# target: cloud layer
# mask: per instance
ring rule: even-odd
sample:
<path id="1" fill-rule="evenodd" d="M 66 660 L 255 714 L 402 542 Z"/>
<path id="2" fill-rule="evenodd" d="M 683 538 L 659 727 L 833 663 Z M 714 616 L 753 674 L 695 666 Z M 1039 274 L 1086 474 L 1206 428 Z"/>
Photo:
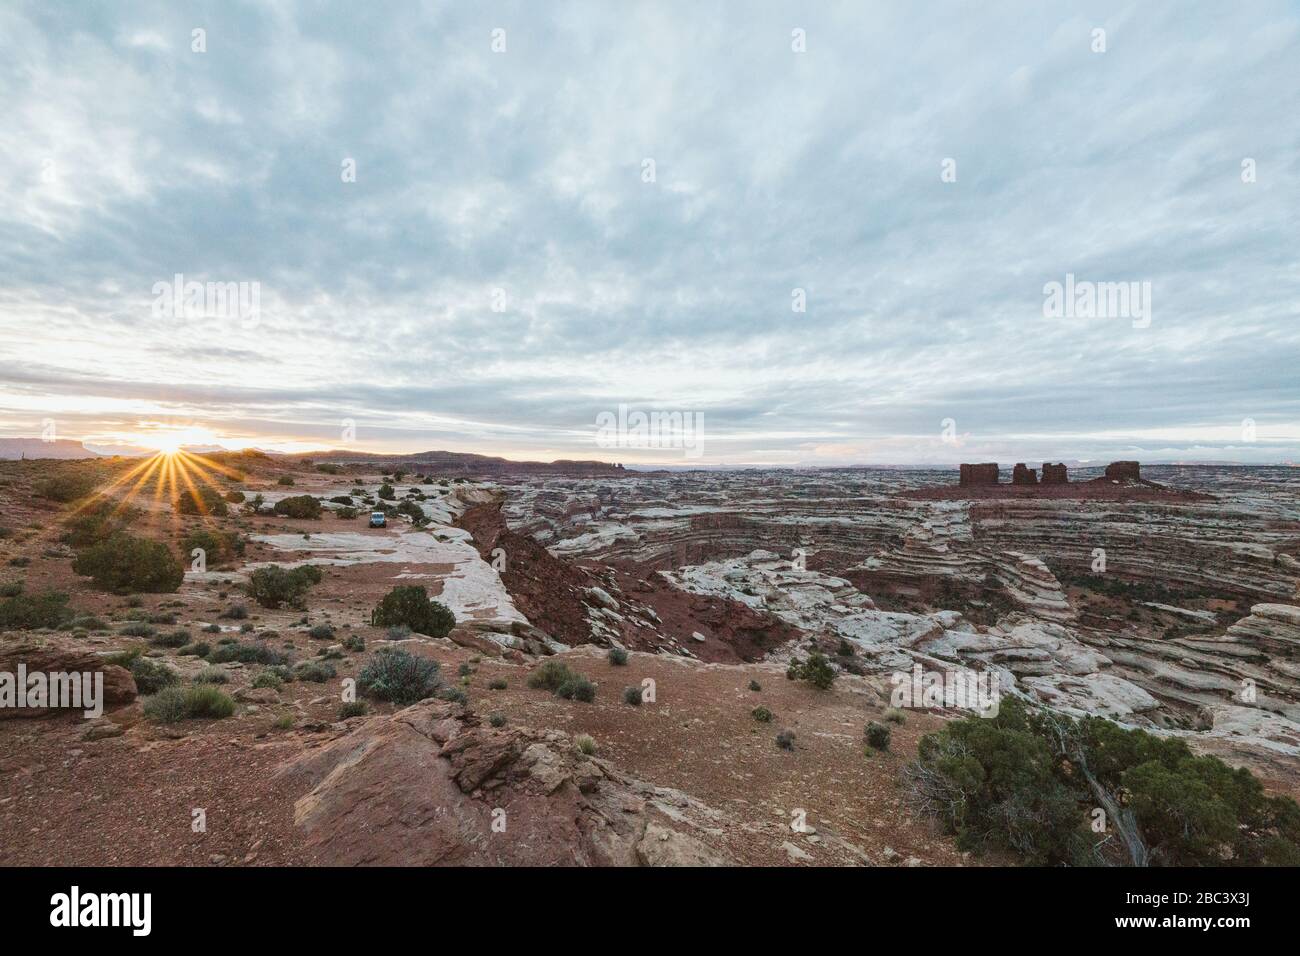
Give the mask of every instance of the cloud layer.
<path id="1" fill-rule="evenodd" d="M 0 435 L 36 435 L 52 419 L 60 436 L 112 444 L 164 425 L 197 426 L 244 443 L 284 448 L 348 444 L 375 450 L 455 449 L 533 458 L 580 457 L 685 463 L 679 450 L 607 450 L 596 445 L 596 416 L 620 406 L 704 414 L 704 463 L 897 463 L 1094 458 L 1300 460 L 1300 70 L 1300 11 L 1292 4 L 1106 3 L 1084 15 L 1050 4 L 783 4 L 284 4 L 9 5 L 0 14 L 0 159 Z M 1121 317 L 1045 318 L 1043 285 L 1072 275 L 1091 282 L 1150 282 L 1150 325 Z M 155 314 L 155 284 L 187 281 L 258 283 L 258 316 Z"/>

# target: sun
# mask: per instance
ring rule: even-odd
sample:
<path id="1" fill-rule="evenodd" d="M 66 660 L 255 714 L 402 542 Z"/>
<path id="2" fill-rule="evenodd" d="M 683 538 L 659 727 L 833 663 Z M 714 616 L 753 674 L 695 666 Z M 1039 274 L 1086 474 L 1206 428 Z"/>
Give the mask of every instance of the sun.
<path id="1" fill-rule="evenodd" d="M 211 444 L 215 437 L 210 430 L 193 427 L 161 427 L 140 435 L 138 441 L 143 446 L 154 449 L 159 453 L 165 455 L 176 455 L 184 446 Z"/>

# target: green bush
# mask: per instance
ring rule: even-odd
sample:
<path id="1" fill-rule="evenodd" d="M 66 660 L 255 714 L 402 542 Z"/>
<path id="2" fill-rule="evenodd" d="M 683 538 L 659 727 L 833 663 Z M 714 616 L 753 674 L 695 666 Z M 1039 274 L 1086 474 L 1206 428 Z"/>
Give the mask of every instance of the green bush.
<path id="1" fill-rule="evenodd" d="M 268 688 L 279 691 L 283 685 L 283 682 L 280 677 L 275 671 L 269 670 L 264 670 L 255 677 L 252 683 L 252 688 Z"/>
<path id="2" fill-rule="evenodd" d="M 295 485 L 295 481 L 293 477 L 289 475 L 282 475 L 277 480 L 277 484 L 283 486 L 291 486 Z"/>
<path id="3" fill-rule="evenodd" d="M 751 710 L 751 715 L 756 721 L 764 723 L 770 723 L 773 717 L 772 712 L 766 707 L 761 705 Z"/>
<path id="4" fill-rule="evenodd" d="M 371 622 L 373 626 L 397 626 L 404 625 L 419 633 L 436 638 L 446 637 L 455 625 L 454 614 L 441 603 L 430 600 L 425 586 L 395 586 L 382 600 L 372 613 Z"/>
<path id="5" fill-rule="evenodd" d="M 433 696 L 442 683 L 437 662 L 418 657 L 402 649 L 382 648 L 366 662 L 357 677 L 357 687 L 367 696 L 400 704 L 411 704 Z"/>
<path id="6" fill-rule="evenodd" d="M 231 563 L 245 552 L 245 540 L 238 533 L 207 529 L 198 529 L 191 532 L 183 539 L 181 547 L 183 556 L 189 557 L 195 549 L 203 549 L 208 567 L 217 567 Z"/>
<path id="7" fill-rule="evenodd" d="M 792 679 L 800 679 L 805 680 L 822 690 L 829 689 L 835 680 L 836 674 L 828 659 L 819 651 L 813 651 L 806 662 L 801 662 L 796 659 L 789 666 L 786 676 Z"/>
<path id="8" fill-rule="evenodd" d="M 780 749 L 787 750 L 794 750 L 795 735 L 793 731 L 786 729 L 777 733 L 775 740 L 777 745 Z"/>
<path id="9" fill-rule="evenodd" d="M 363 716 L 369 711 L 365 701 L 358 700 L 341 704 L 338 720 L 346 720 L 353 717 Z"/>
<path id="10" fill-rule="evenodd" d="M 594 755 L 597 749 L 597 744 L 594 738 L 589 735 L 584 733 L 574 738 L 576 747 L 581 753 L 587 756 Z"/>
<path id="11" fill-rule="evenodd" d="M 311 586 L 320 582 L 322 575 L 321 569 L 313 565 L 303 565 L 290 569 L 275 565 L 254 569 L 245 587 L 250 596 L 261 606 L 274 610 L 284 605 L 300 609 L 305 606 L 305 595 Z"/>
<path id="12" fill-rule="evenodd" d="M 274 504 L 274 513 L 281 516 L 298 519 L 319 519 L 322 509 L 321 503 L 316 497 L 309 495 L 298 495 L 282 499 Z"/>
<path id="13" fill-rule="evenodd" d="M 344 639 L 343 643 L 343 647 L 350 652 L 357 653 L 362 653 L 365 649 L 365 640 L 361 635 L 353 634 Z"/>
<path id="14" fill-rule="evenodd" d="M 488 688 L 494 690 L 503 690 L 507 689 L 508 685 L 507 681 L 503 678 L 492 678 L 488 684 Z"/>
<path id="15" fill-rule="evenodd" d="M 396 494 L 392 485 L 386 482 L 381 485 L 376 495 L 381 499 L 390 501 L 396 499 Z"/>
<path id="16" fill-rule="evenodd" d="M 497 713 L 495 713 L 489 716 L 489 722 L 491 727 L 500 728 L 506 724 L 506 719 L 504 715 Z"/>
<path id="17" fill-rule="evenodd" d="M 123 533 L 119 533 L 79 554 L 73 562 L 73 571 L 80 575 L 91 577 L 97 588 L 117 593 L 168 593 L 178 591 L 184 576 L 182 566 L 167 546 L 161 543 Z"/>
<path id="18" fill-rule="evenodd" d="M 98 544 L 125 530 L 128 524 L 138 513 L 136 509 L 119 505 L 109 499 L 104 498 L 84 506 L 64 523 L 64 533 L 61 540 L 75 549 L 81 549 Z"/>
<path id="19" fill-rule="evenodd" d="M 162 647 L 177 648 L 182 647 L 190 643 L 191 637 L 189 632 L 182 629 L 166 634 L 156 634 L 151 639 L 151 643 Z"/>
<path id="20" fill-rule="evenodd" d="M 75 614 L 67 605 L 69 598 L 66 593 L 47 589 L 37 594 L 27 594 L 20 591 L 0 600 L 0 630 L 21 630 L 41 628 L 57 628 L 68 622 Z"/>
<path id="21" fill-rule="evenodd" d="M 225 501 L 231 504 L 243 504 L 246 500 L 246 496 L 243 491 L 236 490 L 232 490 L 225 495 Z"/>
<path id="22" fill-rule="evenodd" d="M 179 682 L 180 678 L 176 671 L 152 659 L 137 655 L 131 659 L 127 665 L 135 681 L 138 693 L 142 695 L 153 694 L 164 688 L 175 685 Z"/>
<path id="23" fill-rule="evenodd" d="M 628 662 L 628 653 L 625 649 L 616 647 L 611 647 L 608 653 L 608 660 L 611 665 L 616 666 L 625 666 Z"/>
<path id="24" fill-rule="evenodd" d="M 171 723 L 185 719 L 209 718 L 220 719 L 231 716 L 235 708 L 234 701 L 217 687 L 211 684 L 196 684 L 187 687 L 167 686 L 144 700 L 143 709 L 147 718 L 164 723 Z"/>
<path id="25" fill-rule="evenodd" d="M 329 663 L 317 660 L 302 662 L 295 666 L 292 673 L 295 680 L 317 683 L 323 683 L 337 676 L 335 668 Z"/>
<path id="26" fill-rule="evenodd" d="M 622 696 L 625 703 L 634 706 L 640 706 L 642 703 L 642 688 L 638 686 L 629 686 L 624 688 Z"/>
<path id="27" fill-rule="evenodd" d="M 69 503 L 85 497 L 92 493 L 99 483 L 100 477 L 87 471 L 66 469 L 57 474 L 38 480 L 33 484 L 33 491 L 37 496 L 63 503 Z"/>
<path id="28" fill-rule="evenodd" d="M 748 684 L 748 688 L 750 691 L 757 692 L 761 691 L 761 685 L 756 679 L 751 679 Z"/>
<path id="29" fill-rule="evenodd" d="M 873 721 L 866 724 L 865 735 L 868 745 L 876 750 L 887 751 L 890 745 L 891 731 L 887 725 Z"/>
<path id="30" fill-rule="evenodd" d="M 1144 863 L 1172 866 L 1209 865 L 1300 865 L 1300 807 L 1288 798 L 1266 796 L 1259 781 L 1244 768 L 1234 770 L 1215 757 L 1194 755 L 1181 739 L 1158 737 L 1141 730 L 1127 730 L 1101 718 L 1075 719 L 1029 706 L 1014 698 L 1003 698 L 997 717 L 956 720 L 921 739 L 916 762 L 907 769 L 912 790 L 966 849 L 989 847 L 1011 850 L 1033 864 Z M 1094 834 L 1085 823 L 1099 805 L 1107 812 L 1107 834 Z"/>
<path id="31" fill-rule="evenodd" d="M 220 517 L 226 516 L 229 510 L 221 492 L 214 488 L 204 485 L 184 487 L 173 505 L 177 513 L 185 515 L 204 515 Z"/>
<path id="32" fill-rule="evenodd" d="M 268 665 L 288 664 L 291 660 L 289 655 L 275 650 L 263 643 L 245 644 L 237 642 L 222 644 L 209 654 L 209 662 L 215 664 L 232 662 L 253 663 Z"/>
<path id="33" fill-rule="evenodd" d="M 308 636 L 313 639 L 324 640 L 332 639 L 335 635 L 334 628 L 328 624 L 319 624 L 310 628 L 308 632 Z"/>
<path id="34" fill-rule="evenodd" d="M 554 692 L 567 680 L 572 677 L 572 673 L 563 662 L 551 659 L 546 661 L 527 678 L 527 684 L 530 688 L 539 689 L 544 689 Z"/>
<path id="35" fill-rule="evenodd" d="M 573 673 L 571 677 L 560 685 L 555 691 L 556 695 L 565 699 L 577 700 L 583 702 L 590 703 L 594 701 L 597 691 L 597 686 L 584 675 Z"/>
<path id="36" fill-rule="evenodd" d="M 229 682 L 229 675 L 222 667 L 210 666 L 204 668 L 195 675 L 193 679 L 194 683 L 223 684 Z"/>
<path id="37" fill-rule="evenodd" d="M 211 646 L 205 642 L 197 642 L 182 646 L 177 651 L 177 656 L 193 656 L 205 658 L 211 653 Z"/>

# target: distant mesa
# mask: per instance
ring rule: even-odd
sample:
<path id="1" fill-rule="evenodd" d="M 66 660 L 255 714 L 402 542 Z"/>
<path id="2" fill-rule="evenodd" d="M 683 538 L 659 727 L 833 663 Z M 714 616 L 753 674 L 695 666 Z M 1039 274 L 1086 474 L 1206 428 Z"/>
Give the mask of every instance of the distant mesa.
<path id="1" fill-rule="evenodd" d="M 1068 483 L 1067 467 L 1064 463 L 1054 464 L 1044 462 L 1042 466 L 1042 482 L 1045 484 L 1063 484 Z"/>
<path id="2" fill-rule="evenodd" d="M 1038 478 L 1036 470 L 1029 468 L 1023 463 L 1018 463 L 1013 467 L 1012 484 L 1019 485 L 1033 485 L 1038 483 Z"/>
<path id="3" fill-rule="evenodd" d="M 995 463 L 965 464 L 960 464 L 960 485 L 964 486 L 981 485 L 998 485 L 999 473 L 999 465 Z"/>
<path id="4" fill-rule="evenodd" d="M 1109 464 L 1105 470 L 1105 478 L 1113 480 L 1129 480 L 1138 481 L 1142 480 L 1140 473 L 1140 463 L 1136 461 L 1117 461 Z"/>

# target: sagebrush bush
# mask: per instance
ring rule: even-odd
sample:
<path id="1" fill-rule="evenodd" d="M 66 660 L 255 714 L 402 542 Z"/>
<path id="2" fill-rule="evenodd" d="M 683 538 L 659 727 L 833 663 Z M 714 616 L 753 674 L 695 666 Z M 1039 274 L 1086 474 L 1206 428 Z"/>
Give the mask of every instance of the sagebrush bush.
<path id="1" fill-rule="evenodd" d="M 177 513 L 185 515 L 202 515 L 220 517 L 226 516 L 229 510 L 222 494 L 216 489 L 205 485 L 182 488 L 174 504 Z"/>
<path id="2" fill-rule="evenodd" d="M 291 660 L 289 655 L 274 649 L 263 643 L 241 643 L 236 641 L 228 644 L 220 644 L 209 655 L 209 661 L 214 664 L 233 662 L 273 665 L 289 664 Z"/>
<path id="3" fill-rule="evenodd" d="M 180 674 L 163 664 L 142 656 L 135 656 L 127 665 L 133 677 L 139 694 L 144 695 L 153 694 L 164 688 L 175 685 L 180 682 Z"/>
<path id="4" fill-rule="evenodd" d="M 777 745 L 780 749 L 787 750 L 794 750 L 795 735 L 793 731 L 786 729 L 777 733 L 775 740 Z"/>
<path id="5" fill-rule="evenodd" d="M 301 609 L 305 606 L 305 593 L 314 585 L 322 580 L 322 571 L 314 565 L 304 565 L 289 569 L 274 565 L 255 569 L 250 575 L 245 587 L 250 596 L 261 606 L 275 610 L 283 605 Z"/>
<path id="6" fill-rule="evenodd" d="M 494 690 L 503 690 L 507 689 L 508 685 L 507 681 L 503 678 L 498 677 L 490 680 L 488 684 L 488 688 Z"/>
<path id="7" fill-rule="evenodd" d="M 181 629 L 169 633 L 153 635 L 150 639 L 153 644 L 163 647 L 179 648 L 191 643 L 191 634 L 186 630 Z M 126 633 L 124 628 L 122 633 Z"/>
<path id="8" fill-rule="evenodd" d="M 207 529 L 196 529 L 185 536 L 182 542 L 182 554 L 188 556 L 196 549 L 202 549 L 208 566 L 213 568 L 228 564 L 244 553 L 246 545 L 243 536 L 238 533 Z"/>
<path id="9" fill-rule="evenodd" d="M 635 706 L 639 706 L 643 703 L 642 694 L 642 688 L 638 686 L 629 686 L 624 688 L 622 697 L 625 703 Z"/>
<path id="10" fill-rule="evenodd" d="M 26 630 L 40 628 L 58 628 L 73 618 L 74 612 L 68 608 L 68 594 L 58 591 L 46 590 L 36 594 L 28 594 L 20 591 L 0 600 L 0 630 Z"/>
<path id="11" fill-rule="evenodd" d="M 282 499 L 274 505 L 274 513 L 281 516 L 298 519 L 319 519 L 323 507 L 318 499 L 310 495 L 298 495 Z"/>
<path id="12" fill-rule="evenodd" d="M 890 745 L 891 731 L 887 725 L 870 720 L 865 727 L 865 737 L 869 746 L 876 750 L 887 751 Z"/>
<path id="13" fill-rule="evenodd" d="M 813 651 L 805 661 L 794 660 L 789 666 L 786 677 L 805 680 L 822 690 L 832 687 L 836 674 L 828 659 L 820 651 Z"/>
<path id="14" fill-rule="evenodd" d="M 279 691 L 284 683 L 276 672 L 269 670 L 264 670 L 255 677 L 252 683 L 252 688 L 268 688 Z"/>
<path id="15" fill-rule="evenodd" d="M 767 723 L 771 722 L 773 716 L 771 711 L 766 707 L 761 705 L 751 710 L 751 715 L 755 720 L 763 723 Z"/>
<path id="16" fill-rule="evenodd" d="M 154 593 L 171 593 L 179 589 L 184 577 L 183 568 L 170 549 L 164 544 L 125 533 L 119 533 L 81 553 L 73 561 L 73 569 L 76 574 L 90 577 L 100 589 L 122 594 L 135 592 Z"/>
<path id="17" fill-rule="evenodd" d="M 100 476 L 84 470 L 75 470 L 71 467 L 63 470 L 56 474 L 37 480 L 33 485 L 33 491 L 37 496 L 62 503 L 69 503 L 90 495 L 101 481 Z"/>
<path id="18" fill-rule="evenodd" d="M 338 720 L 346 720 L 353 717 L 363 716 L 369 711 L 365 701 L 358 700 L 356 701 L 346 702 L 341 705 Z"/>
<path id="19" fill-rule="evenodd" d="M 578 735 L 575 739 L 575 744 L 578 750 L 583 754 L 589 756 L 594 754 L 597 749 L 597 744 L 593 737 L 585 733 Z"/>
<path id="20" fill-rule="evenodd" d="M 308 636 L 313 639 L 324 640 L 332 639 L 335 635 L 334 628 L 328 624 L 319 624 L 310 628 L 308 632 Z"/>
<path id="21" fill-rule="evenodd" d="M 625 649 L 616 647 L 611 647 L 608 653 L 608 660 L 611 665 L 616 666 L 625 666 L 628 662 L 628 653 Z"/>
<path id="22" fill-rule="evenodd" d="M 195 675 L 193 679 L 193 683 L 226 684 L 229 680 L 229 675 L 224 669 L 214 666 L 210 666 L 204 668 Z"/>
<path id="23" fill-rule="evenodd" d="M 318 660 L 304 661 L 295 666 L 292 673 L 296 680 L 308 682 L 323 683 L 337 676 L 335 668 L 329 663 Z"/>
<path id="24" fill-rule="evenodd" d="M 402 649 L 392 648 L 381 648 L 363 666 L 357 677 L 357 688 L 367 696 L 400 704 L 411 704 L 434 695 L 442 683 L 437 662 L 416 656 Z"/>
<path id="25" fill-rule="evenodd" d="M 447 607 L 440 603 L 429 599 L 427 590 L 423 585 L 395 586 L 381 601 L 372 613 L 371 622 L 373 626 L 393 626 L 404 625 L 419 633 L 435 638 L 445 637 L 455 625 L 455 617 Z"/>

